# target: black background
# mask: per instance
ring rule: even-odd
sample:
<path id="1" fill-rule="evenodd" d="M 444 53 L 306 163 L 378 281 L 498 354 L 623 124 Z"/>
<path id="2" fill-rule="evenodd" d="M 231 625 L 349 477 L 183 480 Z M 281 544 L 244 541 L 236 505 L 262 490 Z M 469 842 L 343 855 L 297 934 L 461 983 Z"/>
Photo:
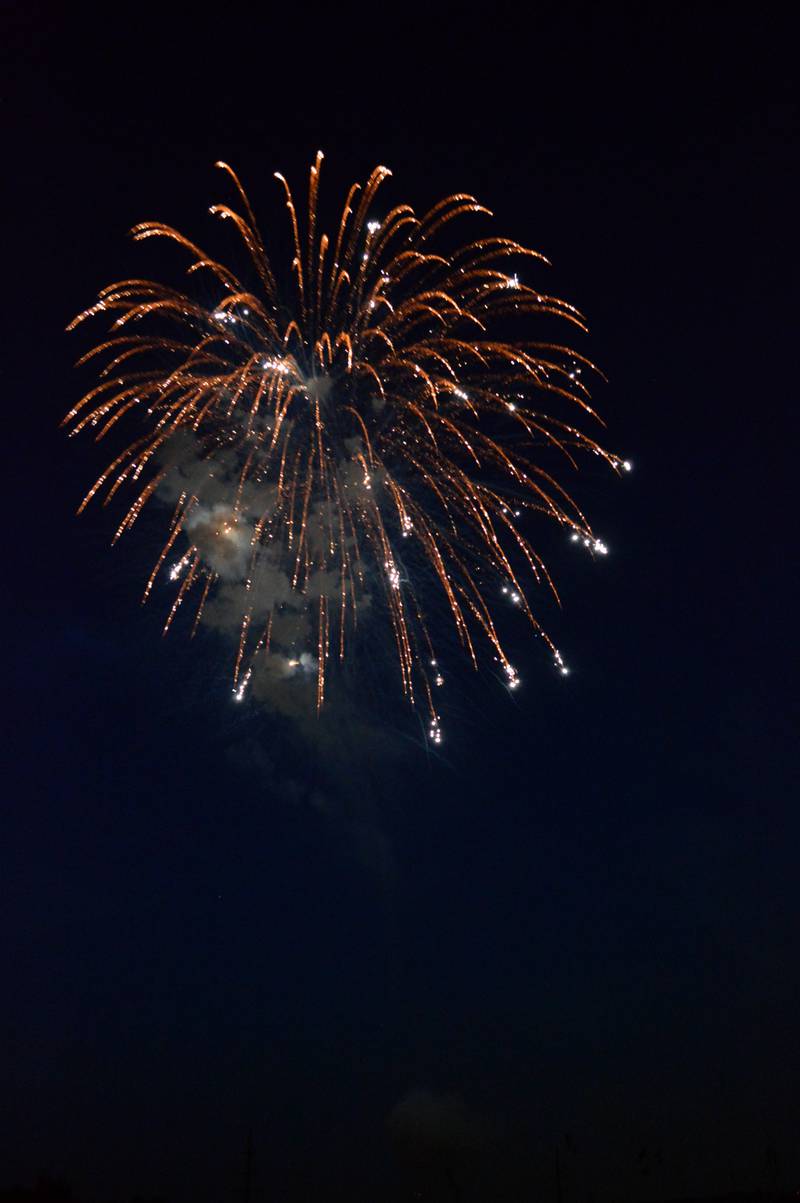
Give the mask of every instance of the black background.
<path id="1" fill-rule="evenodd" d="M 374 7 L 319 18 L 312 9 L 102 7 L 93 12 L 37 5 L 3 9 L 4 279 L 3 432 L 8 610 L 2 867 L 3 1181 L 61 1174 L 87 1197 L 237 1198 L 248 1130 L 254 1135 L 254 1190 L 259 1198 L 434 1198 L 448 1174 L 464 1198 L 552 1197 L 557 1146 L 567 1198 L 670 1196 L 796 1184 L 800 1171 L 795 597 L 796 519 L 797 122 L 792 34 L 771 5 L 735 17 L 730 7 L 480 9 Z M 558 680 L 538 647 L 520 642 L 516 658 L 525 682 L 513 699 L 492 680 L 454 686 L 443 705 L 444 755 L 430 758 L 399 702 L 387 732 L 352 730 L 349 769 L 317 767 L 319 790 L 310 789 L 303 742 L 265 715 L 230 705 L 227 659 L 160 632 L 164 600 L 139 608 L 141 578 L 153 555 L 146 531 L 109 551 L 114 513 L 73 513 L 101 459 L 88 441 L 68 443 L 57 422 L 80 393 L 72 361 L 89 344 L 61 331 L 104 283 L 141 270 L 141 253 L 122 237 L 136 221 L 159 217 L 212 242 L 207 206 L 224 192 L 214 159 L 234 163 L 265 223 L 282 220 L 274 169 L 299 185 L 318 146 L 326 150 L 322 193 L 334 209 L 347 185 L 382 161 L 395 172 L 387 195 L 422 209 L 447 191 L 473 191 L 495 212 L 497 229 L 547 253 L 553 289 L 590 315 L 589 351 L 610 377 L 597 394 L 610 446 L 635 462 L 623 481 L 590 468 L 577 490 L 612 553 L 596 564 L 554 541 L 550 557 L 565 606 L 554 627 L 573 674 Z M 467 1144 L 414 1171 L 391 1149 L 391 1111 L 424 1099 L 433 1142 Z"/>

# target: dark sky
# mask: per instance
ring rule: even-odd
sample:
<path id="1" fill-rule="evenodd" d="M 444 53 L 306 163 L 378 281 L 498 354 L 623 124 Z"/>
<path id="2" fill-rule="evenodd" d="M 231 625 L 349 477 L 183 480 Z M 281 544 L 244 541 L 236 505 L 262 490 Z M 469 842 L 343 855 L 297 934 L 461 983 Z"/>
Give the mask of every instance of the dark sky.
<path id="1" fill-rule="evenodd" d="M 2 1090 L 0 1185 L 57 1173 L 91 1199 L 158 1193 L 175 1203 L 239 1198 L 246 1132 L 253 1130 L 257 1198 L 401 1198 L 452 1170 L 463 1197 L 500 1198 L 513 1181 L 554 1198 L 554 1149 L 559 1145 L 567 1203 L 615 1193 L 652 1198 L 799 1180 L 800 1103 L 796 596 L 797 116 L 793 43 L 775 5 L 753 7 L 747 20 L 719 7 L 643 6 L 587 16 L 560 5 L 516 14 L 376 6 L 330 20 L 227 5 L 170 17 L 169 6 L 102 8 L 91 19 L 72 5 L 4 7 L 0 85 L 5 170 L 3 395 L 8 588 L 5 795 L 0 814 Z M 140 268 L 125 233 L 136 221 L 158 217 L 205 238 L 208 205 L 222 194 L 214 159 L 235 163 L 262 215 L 278 214 L 274 169 L 297 181 L 320 145 L 329 202 L 379 161 L 394 169 L 391 197 L 422 207 L 448 191 L 473 191 L 495 211 L 498 229 L 548 254 L 555 288 L 590 315 L 589 351 L 610 377 L 596 395 L 612 445 L 636 464 L 624 480 L 589 470 L 577 489 L 613 554 L 596 565 L 552 540 L 550 560 L 565 602 L 554 628 L 574 670 L 566 682 L 521 638 L 516 655 L 525 683 L 513 699 L 490 678 L 457 680 L 444 707 L 445 755 L 429 759 L 400 703 L 371 731 L 343 717 L 335 761 L 256 708 L 231 706 L 226 650 L 160 634 L 164 598 L 143 611 L 137 601 L 153 548 L 146 530 L 112 551 L 113 513 L 73 514 L 100 456 L 56 429 L 81 384 L 71 362 L 88 344 L 62 330 L 103 284 Z M 440 1165 L 407 1169 L 396 1133 L 406 1124 L 437 1146 Z"/>

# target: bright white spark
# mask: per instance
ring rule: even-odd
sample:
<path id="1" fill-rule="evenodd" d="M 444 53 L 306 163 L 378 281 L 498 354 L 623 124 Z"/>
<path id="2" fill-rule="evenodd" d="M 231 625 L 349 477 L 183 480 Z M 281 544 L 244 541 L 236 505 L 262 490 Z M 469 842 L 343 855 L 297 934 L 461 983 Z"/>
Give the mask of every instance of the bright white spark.
<path id="1" fill-rule="evenodd" d="M 390 561 L 386 561 L 384 566 L 386 570 L 390 585 L 395 590 L 399 590 L 400 586 L 400 574 L 396 565 Z"/>
<path id="2" fill-rule="evenodd" d="M 169 572 L 169 578 L 172 582 L 178 579 L 187 566 L 190 558 L 189 554 L 187 553 L 178 561 L 172 566 Z"/>
<path id="3" fill-rule="evenodd" d="M 516 669 L 511 664 L 505 664 L 504 668 L 508 681 L 508 688 L 514 690 L 520 685 L 520 679 Z"/>
<path id="4" fill-rule="evenodd" d="M 252 674 L 252 668 L 249 668 L 241 680 L 238 686 L 233 689 L 232 692 L 234 700 L 238 703 L 242 702 Z"/>
<path id="5" fill-rule="evenodd" d="M 263 360 L 262 365 L 263 372 L 272 371 L 282 375 L 287 375 L 291 370 L 290 365 L 284 360 L 268 357 Z"/>

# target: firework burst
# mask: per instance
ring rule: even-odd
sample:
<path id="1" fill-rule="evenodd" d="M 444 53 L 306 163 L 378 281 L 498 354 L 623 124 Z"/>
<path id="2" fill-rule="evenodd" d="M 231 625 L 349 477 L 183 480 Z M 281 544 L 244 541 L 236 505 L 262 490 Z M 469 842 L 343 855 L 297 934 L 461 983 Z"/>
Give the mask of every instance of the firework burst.
<path id="1" fill-rule="evenodd" d="M 344 658 L 361 611 L 374 602 L 387 618 L 404 693 L 427 708 L 431 740 L 442 740 L 435 691 L 444 682 L 429 614 L 434 590 L 439 591 L 467 657 L 477 666 L 484 649 L 499 664 L 509 689 L 520 683 L 498 633 L 494 610 L 508 601 L 523 612 L 563 673 L 567 666 L 534 614 L 529 595 L 532 582 L 556 589 L 528 534 L 534 514 L 555 522 L 594 552 L 605 553 L 577 504 L 535 456 L 552 448 L 573 468 L 579 451 L 597 455 L 618 473 L 630 466 L 573 425 L 582 415 L 594 418 L 586 377 L 597 369 L 561 341 L 502 340 L 498 331 L 546 317 L 584 331 L 584 319 L 574 307 L 522 281 L 523 265 L 544 257 L 505 237 L 484 237 L 444 250 L 445 228 L 456 219 L 490 213 L 470 195 L 449 195 L 420 218 L 404 203 L 376 217 L 376 193 L 390 172 L 377 166 L 363 187 L 353 184 L 333 236 L 317 231 L 321 152 L 311 168 L 306 216 L 302 224 L 289 185 L 280 174 L 294 249 L 285 280 L 274 273 L 247 196 L 232 168 L 219 162 L 236 191 L 241 211 L 220 203 L 210 213 L 234 226 L 248 254 L 251 286 L 181 233 L 155 221 L 133 229 L 133 239 L 168 238 L 188 257 L 195 296 L 150 280 L 132 279 L 109 285 L 69 329 L 96 315 L 111 318 L 109 335 L 78 362 L 101 361 L 100 381 L 66 415 L 71 434 L 92 430 L 98 441 L 135 422 L 132 438 L 103 471 L 80 504 L 134 490 L 114 539 L 131 529 L 150 500 L 170 503 L 168 532 L 143 593 L 146 600 L 162 570 L 176 588 L 164 630 L 194 595 L 192 632 L 214 606 L 238 632 L 232 693 L 240 701 L 261 662 L 315 681 L 317 708 L 322 706 L 331 662 Z"/>

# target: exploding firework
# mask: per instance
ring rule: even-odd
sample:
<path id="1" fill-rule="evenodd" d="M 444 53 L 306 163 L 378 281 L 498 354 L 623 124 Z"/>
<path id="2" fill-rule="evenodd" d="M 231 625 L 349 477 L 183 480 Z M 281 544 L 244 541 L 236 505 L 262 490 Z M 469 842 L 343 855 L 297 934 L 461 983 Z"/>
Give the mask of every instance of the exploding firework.
<path id="1" fill-rule="evenodd" d="M 110 284 L 68 329 L 100 314 L 112 318 L 110 332 L 78 364 L 100 357 L 100 381 L 65 416 L 72 434 L 91 429 L 99 442 L 122 425 L 137 424 L 125 448 L 109 463 L 80 504 L 132 488 L 134 495 L 116 531 L 115 540 L 133 527 L 148 502 L 166 502 L 172 517 L 143 594 L 146 600 L 162 571 L 175 588 L 164 630 L 194 595 L 192 634 L 202 620 L 236 628 L 233 696 L 240 701 L 260 664 L 279 679 L 299 675 L 314 682 L 317 708 L 322 707 L 331 663 L 344 658 L 360 616 L 368 608 L 386 618 L 405 695 L 426 707 L 431 741 L 442 741 L 436 689 L 445 682 L 435 646 L 441 638 L 441 597 L 466 655 L 476 667 L 482 654 L 492 657 L 512 690 L 520 683 L 498 633 L 496 610 L 505 603 L 520 608 L 563 674 L 567 665 L 534 614 L 529 595 L 532 583 L 556 589 L 528 534 L 536 515 L 557 523 L 594 553 L 606 552 L 574 500 L 538 460 L 549 447 L 574 468 L 579 451 L 597 455 L 618 473 L 630 466 L 572 424 L 592 411 L 587 377 L 598 369 L 560 340 L 501 339 L 499 329 L 527 329 L 533 319 L 556 319 L 583 332 L 584 319 L 574 307 L 521 280 L 522 265 L 543 263 L 543 256 L 507 238 L 491 236 L 445 248 L 449 222 L 490 212 L 469 195 L 452 194 L 420 217 L 404 203 L 377 217 L 376 196 L 389 171 L 377 166 L 363 187 L 352 185 L 333 238 L 317 230 L 321 152 L 312 166 L 304 225 L 286 180 L 280 174 L 294 250 L 285 279 L 274 272 L 247 196 L 232 168 L 219 162 L 237 192 L 241 211 L 220 203 L 209 211 L 234 226 L 246 250 L 250 285 L 179 232 L 159 222 L 144 222 L 132 230 L 133 239 L 168 238 L 188 257 L 195 295 L 142 278 Z"/>

